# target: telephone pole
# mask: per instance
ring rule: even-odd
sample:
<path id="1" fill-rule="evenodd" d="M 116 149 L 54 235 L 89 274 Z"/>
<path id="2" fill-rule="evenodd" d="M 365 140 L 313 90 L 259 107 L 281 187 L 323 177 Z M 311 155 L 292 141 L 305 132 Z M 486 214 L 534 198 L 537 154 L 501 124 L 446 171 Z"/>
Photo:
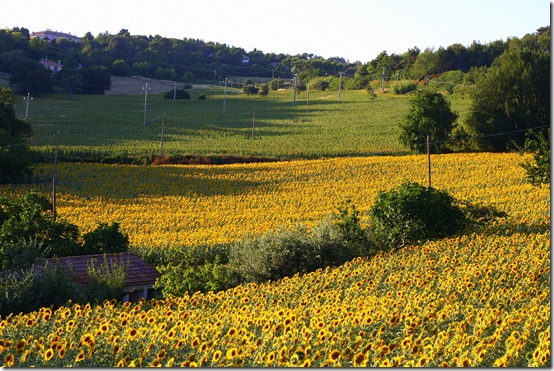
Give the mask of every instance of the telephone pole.
<path id="1" fill-rule="evenodd" d="M 225 115 L 226 107 L 226 98 L 227 86 L 228 78 L 226 77 L 224 81 L 224 92 L 223 109 L 223 115 Z"/>
<path id="2" fill-rule="evenodd" d="M 26 108 L 25 119 L 26 123 L 28 121 L 29 103 L 30 100 L 32 100 L 34 99 L 30 97 L 30 92 L 29 94 L 28 92 L 27 97 L 23 97 L 24 100 L 26 100 Z"/>
<path id="3" fill-rule="evenodd" d="M 294 74 L 293 81 L 294 81 L 294 85 L 293 100 L 293 105 L 296 105 L 296 99 L 297 83 L 297 75 L 299 74 Z"/>
<path id="4" fill-rule="evenodd" d="M 143 89 L 145 92 L 144 110 L 144 112 L 143 125 L 146 126 L 146 120 L 147 104 L 147 100 L 148 92 L 150 89 L 148 85 L 148 83 L 147 82 L 143 88 Z"/>
<path id="5" fill-rule="evenodd" d="M 341 72 L 343 71 L 339 72 L 339 76 L 338 91 L 338 96 L 337 100 L 340 100 L 341 94 L 342 78 L 343 72 Z"/>

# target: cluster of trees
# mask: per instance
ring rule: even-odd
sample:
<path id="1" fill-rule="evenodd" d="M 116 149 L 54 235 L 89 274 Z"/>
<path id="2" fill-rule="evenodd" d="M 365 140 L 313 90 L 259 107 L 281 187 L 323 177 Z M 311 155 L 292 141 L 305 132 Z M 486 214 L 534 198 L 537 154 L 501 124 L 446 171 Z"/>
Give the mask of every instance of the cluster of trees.
<path id="1" fill-rule="evenodd" d="M 494 60 L 505 51 L 513 40 L 499 40 L 484 45 L 475 41 L 469 46 L 454 44 L 445 48 L 421 50 L 415 46 L 402 54 L 388 54 L 385 50 L 369 63 L 351 62 L 339 57 L 325 58 L 308 53 L 291 56 L 287 54 L 265 53 L 256 49 L 248 52 L 242 48 L 196 39 L 179 39 L 156 36 L 132 35 L 125 28 L 113 35 L 106 32 L 94 36 L 89 32 L 83 36 L 81 44 L 60 37 L 50 42 L 35 38 L 31 39 L 29 30 L 20 26 L 10 29 L 0 29 L 0 71 L 12 74 L 11 82 L 18 92 L 38 94 L 57 87 L 72 93 L 101 93 L 110 87 L 109 75 L 121 76 L 140 75 L 145 77 L 187 82 L 213 79 L 217 76 L 239 75 L 244 76 L 292 78 L 292 74 L 297 74 L 300 80 L 306 82 L 318 77 L 345 75 L 345 79 L 353 79 L 352 88 L 365 88 L 371 79 L 379 79 L 384 70 L 387 79 L 421 79 L 428 76 L 454 70 L 465 72 L 490 66 Z M 52 80 L 49 71 L 40 68 L 38 61 L 43 58 L 59 61 L 64 65 L 61 75 Z"/>
<path id="2" fill-rule="evenodd" d="M 548 27 L 519 39 L 511 40 L 507 49 L 495 59 L 491 66 L 485 69 L 475 79 L 469 112 L 463 125 L 459 125 L 457 113 L 453 112 L 445 96 L 431 89 L 423 89 L 414 94 L 408 111 L 400 125 L 402 142 L 418 152 L 425 152 L 427 135 L 433 143 L 431 152 L 443 152 L 466 146 L 470 148 L 496 152 L 519 148 L 525 148 L 536 153 L 535 164 L 525 164 L 531 183 L 549 182 L 550 154 L 549 142 L 550 112 L 550 28 Z"/>

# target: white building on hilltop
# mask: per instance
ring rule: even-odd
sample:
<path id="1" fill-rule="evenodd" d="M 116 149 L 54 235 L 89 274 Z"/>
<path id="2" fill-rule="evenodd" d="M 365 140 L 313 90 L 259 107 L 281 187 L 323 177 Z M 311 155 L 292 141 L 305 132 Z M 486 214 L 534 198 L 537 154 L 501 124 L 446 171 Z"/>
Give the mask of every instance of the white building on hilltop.
<path id="1" fill-rule="evenodd" d="M 79 43 L 81 42 L 81 38 L 67 33 L 60 32 L 48 30 L 45 31 L 33 32 L 30 37 L 33 38 L 39 38 L 50 42 L 59 38 L 65 38 L 71 41 Z"/>

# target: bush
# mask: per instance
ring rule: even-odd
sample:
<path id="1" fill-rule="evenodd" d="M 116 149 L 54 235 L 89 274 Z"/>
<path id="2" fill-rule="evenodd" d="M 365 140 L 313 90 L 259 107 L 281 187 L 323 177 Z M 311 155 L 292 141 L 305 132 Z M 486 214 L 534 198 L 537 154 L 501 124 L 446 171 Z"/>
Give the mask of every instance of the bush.
<path id="1" fill-rule="evenodd" d="M 184 88 L 180 89 L 167 91 L 164 95 L 164 99 L 173 99 L 175 95 L 175 99 L 190 99 L 190 95 Z"/>
<path id="2" fill-rule="evenodd" d="M 431 187 L 425 187 L 416 183 L 405 182 L 398 187 L 387 192 L 380 191 L 373 206 L 369 211 L 373 219 L 373 233 L 378 242 L 386 249 L 399 249 L 408 244 L 412 244 L 445 237 L 461 231 L 467 223 L 467 219 L 460 207 L 455 204 L 455 199 L 445 191 L 438 190 Z"/>
<path id="3" fill-rule="evenodd" d="M 51 264 L 45 263 L 45 265 L 24 270 L 20 269 L 3 273 L 0 277 L 0 315 L 6 316 L 11 313 L 30 312 L 43 307 L 58 306 L 64 305 L 70 300 L 78 302 L 84 302 L 85 298 L 82 293 L 82 287 L 75 281 L 70 272 L 64 269 L 58 264 Z"/>
<path id="4" fill-rule="evenodd" d="M 107 299 L 121 299 L 124 294 L 123 290 L 125 281 L 125 275 L 126 269 L 125 262 L 116 262 L 108 263 L 107 259 L 104 255 L 104 260 L 100 266 L 96 267 L 91 261 L 87 268 L 88 284 L 84 290 L 84 294 L 88 302 L 97 303 Z"/>
<path id="5" fill-rule="evenodd" d="M 533 162 L 527 161 L 520 165 L 525 169 L 527 182 L 535 186 L 550 183 L 550 129 L 548 129 L 546 137 L 543 132 L 532 132 L 528 135 L 534 136 L 534 139 L 530 137 L 526 138 L 525 147 L 522 152 L 533 152 Z"/>
<path id="6" fill-rule="evenodd" d="M 43 243 L 35 238 L 27 240 L 22 239 L 12 244 L 7 244 L 0 247 L 0 271 L 8 270 L 16 268 L 28 268 L 34 264 L 39 259 L 44 257 Z"/>
<path id="7" fill-rule="evenodd" d="M 129 240 L 128 235 L 122 233 L 119 229 L 120 226 L 118 222 L 112 222 L 112 224 L 100 223 L 96 229 L 83 235 L 84 245 L 84 251 L 91 254 L 114 253 L 124 252 L 128 251 L 129 245 Z"/>
<path id="8" fill-rule="evenodd" d="M 183 296 L 186 292 L 193 293 L 199 291 L 205 293 L 209 291 L 217 292 L 231 287 L 229 273 L 226 267 L 220 263 L 220 259 L 217 255 L 213 262 L 206 262 L 197 266 L 184 263 L 174 264 L 169 264 L 157 267 L 158 271 L 163 275 L 155 283 L 154 288 L 162 288 L 163 297 L 174 296 Z"/>
<path id="9" fill-rule="evenodd" d="M 345 206 L 340 208 L 338 214 L 334 214 L 321 222 L 310 231 L 300 225 L 290 230 L 281 229 L 261 236 L 240 241 L 231 246 L 229 256 L 229 263 L 231 271 L 239 282 L 263 282 L 269 280 L 276 280 L 299 273 L 303 274 L 321 268 L 340 265 L 359 256 L 372 256 L 375 251 L 367 233 L 360 227 L 359 212 L 347 201 Z"/>
<path id="10" fill-rule="evenodd" d="M 264 83 L 260 85 L 258 94 L 262 96 L 267 96 L 269 93 L 269 88 L 268 84 Z"/>
<path id="11" fill-rule="evenodd" d="M 405 81 L 400 81 L 393 84 L 392 87 L 394 93 L 396 94 L 403 95 L 416 90 L 418 85 L 414 82 L 409 80 L 403 80 Z"/>

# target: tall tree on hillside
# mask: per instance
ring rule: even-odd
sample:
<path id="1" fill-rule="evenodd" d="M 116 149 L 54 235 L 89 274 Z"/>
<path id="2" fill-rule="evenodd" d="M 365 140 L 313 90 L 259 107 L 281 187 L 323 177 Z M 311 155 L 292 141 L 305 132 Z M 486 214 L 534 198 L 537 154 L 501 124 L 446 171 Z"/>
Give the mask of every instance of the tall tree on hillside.
<path id="1" fill-rule="evenodd" d="M 520 147 L 525 143 L 525 130 L 540 127 L 545 134 L 550 122 L 550 27 L 539 29 L 535 35 L 526 35 L 522 40 L 516 39 L 512 40 L 507 50 L 496 59 L 483 78 L 478 79 L 472 99 L 472 103 L 468 117 L 466 121 L 468 127 L 477 135 L 483 137 L 480 142 L 483 149 L 494 151 L 506 151 L 514 140 Z"/>
<path id="2" fill-rule="evenodd" d="M 456 125 L 458 114 L 451 111 L 450 104 L 442 94 L 426 90 L 418 91 L 411 101 L 409 110 L 400 126 L 401 130 L 400 138 L 401 142 L 420 153 L 426 152 L 426 137 L 429 136 L 431 141 L 435 142 L 430 150 L 434 153 L 438 153 L 443 152 L 446 148 L 446 144 L 444 141 L 448 139 Z"/>

